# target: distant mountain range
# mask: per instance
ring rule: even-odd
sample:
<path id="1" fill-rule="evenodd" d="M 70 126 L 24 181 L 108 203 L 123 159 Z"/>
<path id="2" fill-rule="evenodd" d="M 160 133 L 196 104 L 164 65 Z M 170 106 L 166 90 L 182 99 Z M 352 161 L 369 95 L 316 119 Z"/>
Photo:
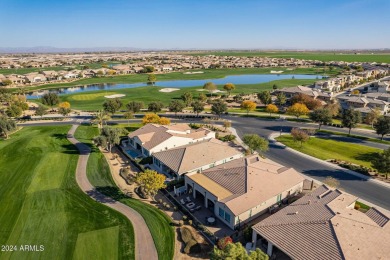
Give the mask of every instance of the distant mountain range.
<path id="1" fill-rule="evenodd" d="M 351 52 L 383 52 L 388 53 L 390 50 L 389 48 L 365 49 L 310 49 L 288 48 L 273 48 L 251 49 L 243 49 L 237 48 L 225 49 L 209 48 L 211 49 L 201 48 L 174 48 L 170 49 L 148 48 L 122 47 L 100 47 L 78 48 L 62 48 L 47 46 L 38 46 L 34 47 L 0 47 L 0 53 L 15 54 L 40 53 L 92 53 L 92 52 L 96 53 L 100 52 L 104 53 L 113 52 L 127 52 L 150 51 L 213 51 L 211 52 L 220 51 L 246 51 L 250 52 L 261 51 L 276 51 L 309 52 L 314 52 L 312 51 L 321 52 L 334 52 L 338 51 Z"/>
<path id="2" fill-rule="evenodd" d="M 0 53 L 74 53 L 97 52 L 126 52 L 141 51 L 146 49 L 127 47 L 103 47 L 81 48 L 60 48 L 48 46 L 38 46 L 34 47 L 0 47 Z"/>

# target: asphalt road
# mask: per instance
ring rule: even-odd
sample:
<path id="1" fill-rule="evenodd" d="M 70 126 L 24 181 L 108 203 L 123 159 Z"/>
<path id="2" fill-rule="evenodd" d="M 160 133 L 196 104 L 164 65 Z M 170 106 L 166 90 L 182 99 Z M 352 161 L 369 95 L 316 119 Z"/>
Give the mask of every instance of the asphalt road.
<path id="1" fill-rule="evenodd" d="M 286 166 L 292 167 L 298 171 L 316 180 L 322 181 L 328 176 L 332 176 L 340 181 L 340 188 L 362 199 L 382 207 L 390 211 L 390 189 L 384 186 L 349 174 L 342 170 L 336 170 L 329 166 L 323 164 L 319 162 L 287 150 L 283 147 L 271 142 L 269 151 L 265 154 L 268 158 Z M 294 127 L 317 127 L 316 125 L 282 120 L 277 121 L 273 120 L 268 120 L 256 118 L 249 118 L 233 116 L 224 117 L 232 121 L 232 126 L 236 129 L 239 136 L 241 137 L 245 134 L 251 133 L 255 133 L 266 138 L 273 132 L 289 132 Z M 79 124 L 89 121 L 86 119 L 78 119 L 72 121 L 46 122 L 40 125 L 48 125 Z M 379 137 L 374 133 L 354 130 L 353 133 L 357 133 L 360 135 L 375 138 Z M 321 129 L 348 133 L 348 129 L 346 129 L 323 126 Z M 111 123 L 128 122 L 123 120 L 110 120 Z M 29 126 L 37 125 L 38 123 L 23 124 Z M 196 120 L 191 120 L 190 122 L 196 122 Z M 352 141 L 347 138 L 345 141 Z M 368 145 L 362 142 L 361 145 Z M 139 121 L 139 119 L 135 119 L 134 121 Z M 355 143 L 357 139 L 353 139 Z"/>
<path id="2" fill-rule="evenodd" d="M 349 174 L 342 170 L 338 170 L 314 160 L 301 156 L 293 152 L 287 150 L 283 147 L 272 142 L 271 141 L 269 151 L 265 153 L 267 157 L 281 164 L 292 167 L 298 171 L 316 180 L 322 181 L 328 176 L 332 176 L 340 181 L 340 188 L 367 201 L 382 207 L 390 211 L 390 189 L 384 186 Z M 231 118 L 233 127 L 236 128 L 238 134 L 241 138 L 244 134 L 251 133 L 255 133 L 267 138 L 272 132 L 278 131 L 282 128 L 284 132 L 288 132 L 292 127 L 305 126 L 305 124 L 296 123 L 296 122 L 261 120 L 253 118 L 243 118 L 238 117 L 234 118 Z"/>

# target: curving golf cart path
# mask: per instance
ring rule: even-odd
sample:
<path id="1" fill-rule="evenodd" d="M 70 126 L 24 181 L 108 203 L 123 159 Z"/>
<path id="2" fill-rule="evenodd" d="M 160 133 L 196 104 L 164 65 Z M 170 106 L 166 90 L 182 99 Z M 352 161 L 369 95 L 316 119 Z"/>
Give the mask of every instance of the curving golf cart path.
<path id="1" fill-rule="evenodd" d="M 135 259 L 140 260 L 147 260 L 158 259 L 157 251 L 152 237 L 148 227 L 143 218 L 137 211 L 97 191 L 93 185 L 89 181 L 87 177 L 87 163 L 91 150 L 88 146 L 74 138 L 74 134 L 78 126 L 79 125 L 72 125 L 72 128 L 69 130 L 67 139 L 76 146 L 80 153 L 80 154 L 76 170 L 76 181 L 81 190 L 93 199 L 100 203 L 105 205 L 125 215 L 130 221 L 134 229 L 135 241 Z"/>

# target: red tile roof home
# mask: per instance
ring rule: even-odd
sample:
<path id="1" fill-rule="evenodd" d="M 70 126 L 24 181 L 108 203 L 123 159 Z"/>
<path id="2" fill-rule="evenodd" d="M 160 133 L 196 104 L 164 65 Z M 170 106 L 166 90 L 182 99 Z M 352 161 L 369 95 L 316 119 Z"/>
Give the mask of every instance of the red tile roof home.
<path id="1" fill-rule="evenodd" d="M 324 185 L 307 195 L 298 200 L 262 221 L 252 227 L 258 234 L 269 241 L 293 259 L 349 259 L 353 260 L 358 259 L 390 259 L 390 213 L 386 211 L 372 208 L 365 213 L 354 209 L 355 202 L 358 198 L 338 190 L 332 190 Z"/>

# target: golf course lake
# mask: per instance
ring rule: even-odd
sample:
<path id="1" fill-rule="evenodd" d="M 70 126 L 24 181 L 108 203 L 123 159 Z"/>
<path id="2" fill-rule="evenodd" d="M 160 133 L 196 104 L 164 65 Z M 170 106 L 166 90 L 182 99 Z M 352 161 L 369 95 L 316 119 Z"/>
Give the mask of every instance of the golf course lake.
<path id="1" fill-rule="evenodd" d="M 323 79 L 322 75 L 287 74 L 286 74 L 254 74 L 250 75 L 231 75 L 223 78 L 195 80 L 181 80 L 161 81 L 157 81 L 152 87 L 180 88 L 202 86 L 207 82 L 212 82 L 218 85 L 223 85 L 227 83 L 232 83 L 236 85 L 243 84 L 258 84 L 276 80 L 293 79 Z M 109 90 L 131 88 L 144 87 L 149 85 L 146 83 L 134 83 L 130 84 L 96 84 L 80 86 L 62 88 L 46 90 L 42 90 L 28 93 L 27 98 L 30 99 L 35 99 L 49 92 L 53 92 L 61 95 L 78 93 L 101 90 Z"/>

